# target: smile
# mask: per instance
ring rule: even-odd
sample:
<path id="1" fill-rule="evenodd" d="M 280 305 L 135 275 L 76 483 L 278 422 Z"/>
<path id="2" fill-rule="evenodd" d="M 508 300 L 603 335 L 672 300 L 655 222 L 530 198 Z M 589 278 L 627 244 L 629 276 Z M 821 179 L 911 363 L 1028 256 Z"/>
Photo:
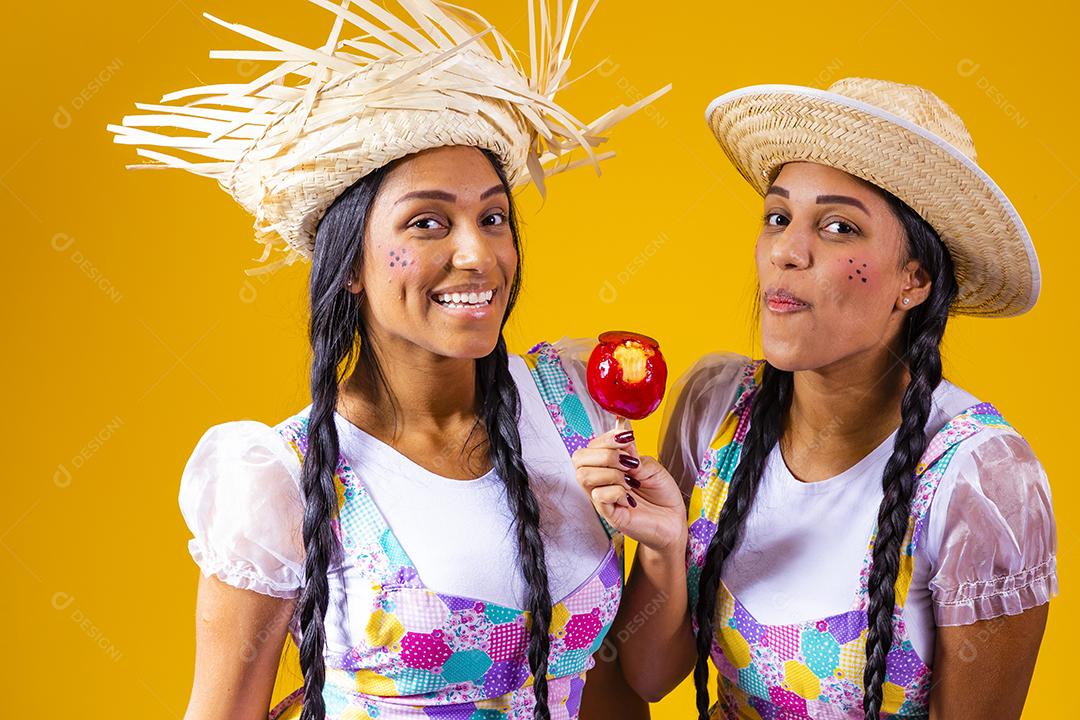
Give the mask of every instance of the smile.
<path id="1" fill-rule="evenodd" d="M 490 306 L 496 293 L 494 289 L 466 292 L 449 292 L 432 294 L 432 299 L 436 304 L 449 309 L 476 309 Z"/>

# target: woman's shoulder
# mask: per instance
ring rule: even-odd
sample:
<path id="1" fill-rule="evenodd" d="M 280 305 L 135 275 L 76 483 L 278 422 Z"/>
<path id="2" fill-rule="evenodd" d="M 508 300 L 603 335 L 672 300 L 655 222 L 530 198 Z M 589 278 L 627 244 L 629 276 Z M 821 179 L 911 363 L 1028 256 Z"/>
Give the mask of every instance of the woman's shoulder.
<path id="1" fill-rule="evenodd" d="M 190 554 L 206 575 L 214 575 L 228 584 L 278 597 L 295 597 L 301 584 L 303 555 L 301 532 L 303 513 L 299 458 L 276 427 L 257 420 L 239 419 L 212 424 L 203 432 L 186 462 L 179 484 L 178 500 L 181 513 L 192 535 L 188 545 Z"/>
<path id="2" fill-rule="evenodd" d="M 674 383 L 669 394 L 669 406 L 671 414 L 708 415 L 727 414 L 745 393 L 756 385 L 758 378 L 757 371 L 763 362 L 738 353 L 725 351 L 714 351 L 699 357 Z"/>
<path id="3" fill-rule="evenodd" d="M 945 505 L 962 496 L 962 504 L 969 506 L 980 504 L 996 507 L 1007 513 L 1018 512 L 1024 503 L 1038 498 L 1049 506 L 1050 487 L 1047 475 L 1032 446 L 1016 427 L 993 404 L 983 401 L 955 384 L 943 381 L 935 393 L 935 412 L 938 416 L 937 427 L 928 428 L 930 440 L 922 461 L 928 466 L 947 457 L 947 463 L 940 475 L 933 501 L 934 505 Z"/>
<path id="4" fill-rule="evenodd" d="M 297 483 L 300 473 L 300 459 L 295 448 L 289 442 L 290 430 L 298 427 L 304 415 L 297 413 L 273 425 L 256 419 L 235 419 L 212 424 L 203 431 L 189 455 L 182 476 L 182 490 L 195 485 L 205 486 L 212 478 L 215 483 L 226 483 L 238 487 L 253 483 L 266 483 L 274 476 Z"/>
<path id="5" fill-rule="evenodd" d="M 931 445 L 944 443 L 955 446 L 953 458 L 980 455 L 990 446 L 1007 447 L 1015 462 L 1037 461 L 1033 451 L 1021 433 L 995 405 L 987 402 L 955 383 L 944 379 L 934 391 L 930 418 L 927 427 L 927 433 L 931 440 Z"/>
<path id="6" fill-rule="evenodd" d="M 932 440 L 925 461 L 949 459 L 938 477 L 931 503 L 926 507 L 925 542 L 918 543 L 933 569 L 930 585 L 934 597 L 936 622 L 940 625 L 957 625 L 1019 612 L 1049 600 L 1056 592 L 1056 525 L 1048 476 L 1030 444 L 990 403 L 974 401 L 970 394 L 957 396 L 957 403 L 972 403 L 949 420 Z"/>

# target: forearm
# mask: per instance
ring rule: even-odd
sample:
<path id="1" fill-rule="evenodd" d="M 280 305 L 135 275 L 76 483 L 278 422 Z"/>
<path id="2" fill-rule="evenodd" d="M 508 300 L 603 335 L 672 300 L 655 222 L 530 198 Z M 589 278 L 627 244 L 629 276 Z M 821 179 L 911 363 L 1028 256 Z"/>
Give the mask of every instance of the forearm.
<path id="1" fill-rule="evenodd" d="M 651 702 L 658 701 L 678 685 L 692 669 L 696 656 L 688 609 L 687 582 L 683 544 L 679 549 L 661 552 L 639 545 L 618 617 L 613 628 L 613 636 L 625 679 L 637 694 Z"/>

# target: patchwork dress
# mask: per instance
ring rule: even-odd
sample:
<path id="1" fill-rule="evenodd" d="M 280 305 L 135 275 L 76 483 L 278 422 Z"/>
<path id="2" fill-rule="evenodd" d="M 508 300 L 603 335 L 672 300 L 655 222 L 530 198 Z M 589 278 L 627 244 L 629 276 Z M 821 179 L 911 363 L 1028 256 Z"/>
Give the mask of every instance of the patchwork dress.
<path id="1" fill-rule="evenodd" d="M 347 652 L 326 654 L 326 677 L 323 695 L 329 720 L 440 718 L 502 720 L 531 718 L 534 704 L 533 683 L 526 656 L 531 614 L 522 608 L 439 592 L 427 587 L 365 485 L 343 455 L 338 460 L 335 480 L 340 515 L 331 522 L 343 560 L 332 569 L 347 576 L 346 587 L 356 590 L 346 599 L 352 627 L 364 628 L 353 635 Z M 588 670 L 615 617 L 623 585 L 623 538 L 593 512 L 592 517 L 606 530 L 610 549 L 595 570 L 566 596 L 555 599 L 549 633 L 548 700 L 552 718 L 576 719 Z M 523 356 L 567 453 L 587 444 L 594 432 L 583 403 L 554 346 L 542 343 Z M 307 450 L 307 416 L 300 413 L 274 427 L 286 446 L 301 460 Z M 270 720 L 299 718 L 304 694 L 301 686 L 270 711 Z M 202 544 L 214 541 L 197 531 L 193 554 L 207 573 L 218 571 Z M 218 573 L 225 581 L 244 588 L 243 572 L 236 568 Z M 288 628 L 298 646 L 302 637 L 295 614 Z"/>
<path id="2" fill-rule="evenodd" d="M 766 719 L 862 718 L 869 572 L 876 526 L 866 544 L 857 588 L 847 608 L 826 616 L 787 622 L 762 622 L 731 592 L 727 576 L 720 583 L 711 655 L 718 672 L 718 700 L 711 709 L 710 718 Z M 717 357 L 694 370 L 681 382 L 692 397 L 682 398 L 682 414 L 664 435 L 665 455 L 677 472 L 697 472 L 689 504 L 688 583 L 690 608 L 696 607 L 699 580 L 705 557 L 749 428 L 752 408 L 764 364 L 735 356 Z M 937 624 L 964 624 L 1022 610 L 1047 601 L 1056 591 L 1054 528 L 1044 476 L 1017 471 L 1014 481 L 1028 484 L 1029 508 L 1011 507 L 1001 501 L 993 510 L 1005 516 L 1029 514 L 1028 537 L 1014 537 L 1005 521 L 988 528 L 966 527 L 957 535 L 980 531 L 1001 533 L 988 544 L 1003 547 L 1016 543 L 1020 557 L 971 558 L 973 545 L 964 558 L 962 542 L 946 535 L 930 590 L 921 587 L 923 596 L 932 596 Z M 1003 437 L 1020 438 L 997 410 L 988 403 L 974 403 L 950 419 L 935 432 L 915 471 L 917 484 L 902 545 L 900 569 L 896 582 L 892 648 L 887 657 L 887 677 L 883 689 L 883 715 L 900 718 L 928 718 L 932 657 L 920 657 L 911 640 L 904 607 L 912 596 L 916 554 L 928 533 L 928 515 L 942 480 L 949 475 L 952 461 L 978 435 L 996 431 Z M 688 446 L 678 447 L 674 437 L 713 412 L 705 422 L 715 428 L 716 408 L 702 410 L 710 396 L 728 409 L 698 463 L 687 469 Z M 993 576 L 1004 567 L 1011 568 L 1005 576 Z M 692 613 L 695 634 L 699 625 Z"/>

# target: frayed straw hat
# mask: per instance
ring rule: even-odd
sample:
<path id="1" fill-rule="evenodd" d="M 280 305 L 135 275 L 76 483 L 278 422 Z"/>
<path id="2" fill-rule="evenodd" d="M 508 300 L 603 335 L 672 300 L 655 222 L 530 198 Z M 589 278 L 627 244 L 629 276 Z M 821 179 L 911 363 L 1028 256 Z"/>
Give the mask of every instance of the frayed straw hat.
<path id="1" fill-rule="evenodd" d="M 570 54 L 598 0 L 593 1 L 579 24 L 577 0 L 564 9 L 563 0 L 529 0 L 530 48 L 527 70 L 503 36 L 478 14 L 441 0 L 398 0 L 395 15 L 373 0 L 308 0 L 333 14 L 333 25 L 323 46 L 311 48 L 205 14 L 208 19 L 272 49 L 211 52 L 211 57 L 255 61 L 280 61 L 275 68 L 248 82 L 200 86 L 169 93 L 157 104 L 135 104 L 149 114 L 125 116 L 121 125 L 107 125 L 117 143 L 137 145 L 139 155 L 157 162 L 128 168 L 180 168 L 215 180 L 255 218 L 255 238 L 265 246 L 258 267 L 244 271 L 256 275 L 312 256 L 317 225 L 333 200 L 359 178 L 397 159 L 435 146 L 466 145 L 489 149 L 500 159 L 513 187 L 533 180 L 544 191 L 543 177 L 589 162 L 595 165 L 614 153 L 595 153 L 609 128 L 669 90 L 669 85 L 630 106 L 621 105 L 586 125 L 554 101 L 557 91 L 569 85 Z M 345 37 L 346 25 L 360 30 L 357 37 Z M 587 156 L 571 162 L 568 155 L 579 149 Z M 267 263 L 275 248 L 285 255 Z"/>
<path id="2" fill-rule="evenodd" d="M 969 133 L 957 113 L 933 93 L 916 86 L 863 78 L 844 78 L 823 90 L 791 85 L 757 85 L 721 95 L 709 105 L 705 118 L 731 162 L 760 194 L 765 193 L 785 162 L 806 161 L 828 165 L 863 179 L 899 197 L 923 217 L 940 235 L 954 261 L 959 290 L 952 313 L 1002 317 L 1023 314 L 1035 304 L 1040 288 L 1040 268 L 1032 240 L 1014 206 L 988 174 L 977 165 L 975 149 Z"/>

